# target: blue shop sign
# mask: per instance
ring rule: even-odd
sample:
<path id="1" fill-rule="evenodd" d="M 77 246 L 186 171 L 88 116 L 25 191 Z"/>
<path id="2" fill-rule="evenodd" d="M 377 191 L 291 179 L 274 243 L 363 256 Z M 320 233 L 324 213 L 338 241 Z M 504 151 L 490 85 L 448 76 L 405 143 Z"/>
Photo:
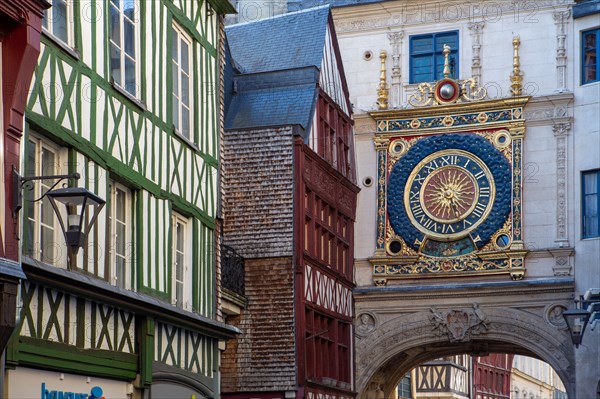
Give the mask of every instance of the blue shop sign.
<path id="1" fill-rule="evenodd" d="M 71 391 L 63 391 L 51 390 L 47 388 L 45 383 L 41 383 L 41 399 L 105 399 L 103 396 L 103 391 L 100 387 L 96 386 L 91 389 L 90 393 L 79 393 Z"/>

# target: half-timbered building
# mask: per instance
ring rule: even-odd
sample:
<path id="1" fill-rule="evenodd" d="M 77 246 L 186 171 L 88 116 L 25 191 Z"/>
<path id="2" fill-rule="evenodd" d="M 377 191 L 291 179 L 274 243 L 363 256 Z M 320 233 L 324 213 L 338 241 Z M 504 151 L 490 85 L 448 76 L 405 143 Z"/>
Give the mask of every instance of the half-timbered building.
<path id="1" fill-rule="evenodd" d="M 67 184 L 85 188 L 107 201 L 91 231 L 84 247 L 75 254 L 68 252 L 57 220 L 46 198 L 35 202 L 53 185 L 53 180 L 43 180 L 25 189 L 21 223 L 22 265 L 26 278 L 21 285 L 18 305 L 20 321 L 6 352 L 7 379 L 5 389 L 9 398 L 58 397 L 144 397 L 161 398 L 188 397 L 218 397 L 220 352 L 224 341 L 238 331 L 217 320 L 217 275 L 215 227 L 218 210 L 218 137 L 221 101 L 218 88 L 223 14 L 234 10 L 225 0 L 136 1 L 132 0 L 55 0 L 43 19 L 40 55 L 26 100 L 21 175 L 54 175 L 77 172 L 82 178 Z"/>
<path id="2" fill-rule="evenodd" d="M 325 6 L 253 22 L 237 24 L 226 28 L 228 47 L 225 90 L 226 110 L 224 142 L 223 218 L 223 240 L 245 259 L 246 309 L 227 320 L 242 330 L 240 337 L 228 342 L 223 361 L 223 398 L 354 398 L 353 355 L 353 249 L 356 194 L 351 107 L 329 7 Z"/>

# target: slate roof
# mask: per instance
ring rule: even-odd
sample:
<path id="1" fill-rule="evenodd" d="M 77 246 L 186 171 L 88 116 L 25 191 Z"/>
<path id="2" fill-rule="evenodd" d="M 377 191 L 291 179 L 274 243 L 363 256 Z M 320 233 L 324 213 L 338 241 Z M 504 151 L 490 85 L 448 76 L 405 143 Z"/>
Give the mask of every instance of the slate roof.
<path id="1" fill-rule="evenodd" d="M 310 8 L 323 5 L 329 5 L 333 8 L 350 6 L 361 5 L 383 2 L 387 0 L 289 0 L 288 3 L 288 10 L 298 10 L 303 9 Z"/>
<path id="2" fill-rule="evenodd" d="M 314 66 L 320 69 L 325 41 L 325 35 L 329 12 L 329 6 L 324 6 L 286 14 L 266 19 L 233 25 L 225 28 L 232 56 L 241 67 L 243 73 L 253 73 L 289 69 L 307 66 Z"/>
<path id="3" fill-rule="evenodd" d="M 300 125 L 303 129 L 308 130 L 318 94 L 317 87 L 324 49 L 329 15 L 329 5 L 281 15 L 268 19 L 233 25 L 226 27 L 227 48 L 225 79 L 225 105 L 226 109 L 225 128 L 229 130 L 279 126 Z"/>

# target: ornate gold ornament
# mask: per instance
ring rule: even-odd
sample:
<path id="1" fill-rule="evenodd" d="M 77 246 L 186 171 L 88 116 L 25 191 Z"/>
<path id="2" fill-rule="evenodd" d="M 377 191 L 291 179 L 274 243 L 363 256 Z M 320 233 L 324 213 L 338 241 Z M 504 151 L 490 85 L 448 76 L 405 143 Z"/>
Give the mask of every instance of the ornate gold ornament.
<path id="1" fill-rule="evenodd" d="M 444 78 L 436 82 L 430 83 L 427 82 L 421 83 L 417 86 L 417 91 L 410 96 L 408 100 L 409 104 L 415 107 L 423 107 L 433 105 L 442 105 L 459 102 L 470 102 L 483 100 L 488 95 L 484 88 L 479 86 L 477 80 L 473 78 L 462 80 L 455 80 L 450 78 L 449 55 L 451 50 L 449 46 L 445 44 L 443 52 L 444 56 L 444 71 L 443 69 Z"/>
<path id="2" fill-rule="evenodd" d="M 380 81 L 378 87 L 378 106 L 380 110 L 384 110 L 388 109 L 388 100 L 389 88 L 387 84 L 386 77 L 386 62 L 387 54 L 385 50 L 381 50 L 380 57 L 381 62 L 380 75 Z"/>
<path id="3" fill-rule="evenodd" d="M 520 69 L 520 59 L 519 52 L 520 40 L 519 36 L 515 36 L 512 41 L 513 45 L 513 70 L 510 76 L 511 86 L 511 92 L 514 96 L 518 96 L 522 95 L 522 89 L 523 73 Z"/>

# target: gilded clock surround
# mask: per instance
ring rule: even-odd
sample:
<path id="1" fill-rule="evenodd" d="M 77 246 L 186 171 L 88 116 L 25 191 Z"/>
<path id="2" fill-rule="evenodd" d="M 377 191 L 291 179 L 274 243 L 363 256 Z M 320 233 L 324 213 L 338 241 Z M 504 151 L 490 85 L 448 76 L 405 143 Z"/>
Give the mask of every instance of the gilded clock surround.
<path id="1" fill-rule="evenodd" d="M 373 266 L 373 280 L 378 285 L 384 285 L 390 280 L 398 279 L 474 275 L 506 274 L 515 279 L 522 279 L 525 273 L 524 260 L 527 251 L 524 247 L 522 232 L 522 148 L 525 129 L 523 109 L 530 97 L 514 97 L 502 99 L 445 104 L 416 108 L 381 111 L 370 113 L 376 121 L 377 131 L 374 138 L 378 159 L 377 200 L 378 205 L 376 251 L 370 261 Z M 396 165 L 411 154 L 411 150 L 422 141 L 435 138 L 440 143 L 457 136 L 464 137 L 471 136 L 484 141 L 490 149 L 505 160 L 507 172 L 498 182 L 494 175 L 495 170 L 471 151 L 450 145 L 432 152 L 421 158 L 421 167 L 433 159 L 454 156 L 468 156 L 474 161 L 479 158 L 481 169 L 491 182 L 489 204 L 495 203 L 499 185 L 508 186 L 510 204 L 505 216 L 501 217 L 488 206 L 477 220 L 475 228 L 455 234 L 440 234 L 437 238 L 418 229 L 423 235 L 423 241 L 407 242 L 402 234 L 398 234 L 390 219 L 389 179 Z M 440 221 L 460 220 L 472 212 L 477 203 L 464 199 L 468 205 L 453 218 L 446 213 L 441 215 L 430 208 L 428 217 Z M 455 176 L 448 175 L 456 181 L 461 173 L 465 179 L 462 189 L 468 191 L 473 174 L 466 173 L 458 166 L 451 168 L 439 164 L 434 173 L 441 174 L 456 170 Z M 486 236 L 469 234 L 476 228 L 493 220 L 492 231 L 487 231 Z M 443 203 L 445 198 L 466 193 L 447 192 L 440 187 L 437 202 Z M 405 196 L 410 196 L 410 192 L 403 190 L 403 206 L 409 210 Z M 417 169 L 409 171 L 410 180 L 419 174 Z M 408 219 L 414 228 L 418 225 L 413 215 Z M 469 195 L 477 196 L 479 188 L 473 183 L 474 193 Z M 423 181 L 431 182 L 434 178 L 427 175 Z M 425 192 L 425 184 L 419 187 Z"/>

